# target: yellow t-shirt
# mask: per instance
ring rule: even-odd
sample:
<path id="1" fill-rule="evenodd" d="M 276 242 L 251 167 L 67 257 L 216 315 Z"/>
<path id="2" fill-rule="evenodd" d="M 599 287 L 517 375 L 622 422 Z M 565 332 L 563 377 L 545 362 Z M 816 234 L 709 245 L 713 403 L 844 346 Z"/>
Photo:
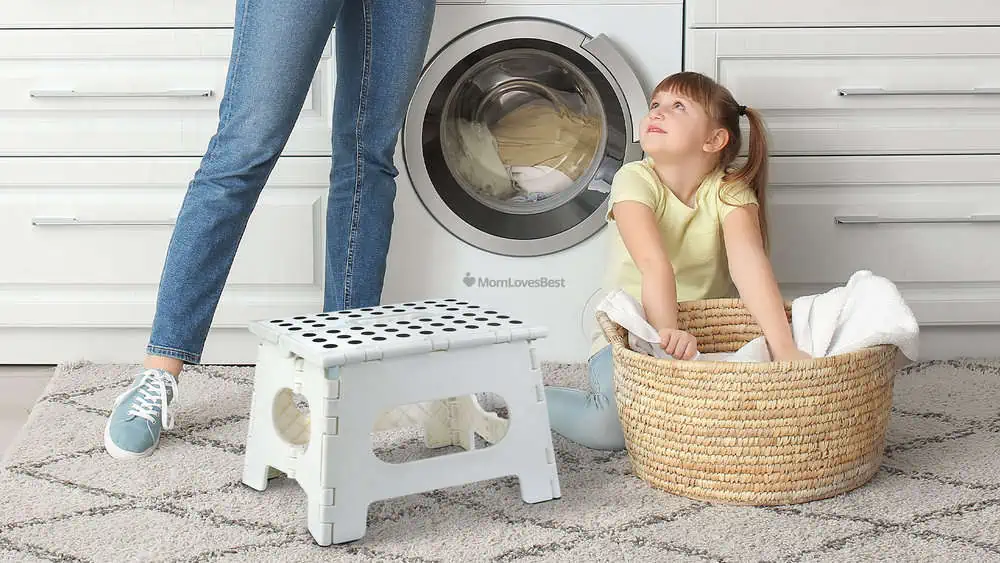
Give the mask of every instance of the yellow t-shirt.
<path id="1" fill-rule="evenodd" d="M 606 219 L 609 223 L 614 224 L 613 204 L 624 201 L 637 201 L 652 208 L 667 253 L 674 271 L 678 301 L 726 297 L 736 295 L 729 273 L 722 230 L 723 221 L 736 206 L 759 203 L 753 191 L 744 186 L 724 185 L 723 180 L 724 170 L 707 175 L 697 190 L 693 208 L 680 201 L 667 186 L 662 183 L 652 166 L 652 162 L 649 158 L 624 165 L 616 174 L 613 180 Z M 641 275 L 616 228 L 610 241 L 608 266 L 604 283 L 605 292 L 622 289 L 641 304 Z M 595 353 L 608 344 L 598 325 L 590 354 Z M 720 192 L 725 196 L 725 202 L 720 197 Z"/>

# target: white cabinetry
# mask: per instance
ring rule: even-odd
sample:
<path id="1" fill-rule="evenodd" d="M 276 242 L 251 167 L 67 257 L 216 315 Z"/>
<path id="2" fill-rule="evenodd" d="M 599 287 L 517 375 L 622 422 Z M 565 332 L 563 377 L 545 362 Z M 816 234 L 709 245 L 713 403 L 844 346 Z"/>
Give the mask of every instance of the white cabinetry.
<path id="1" fill-rule="evenodd" d="M 64 361 L 141 362 L 154 314 L 156 294 L 167 247 L 181 202 L 217 123 L 232 40 L 233 2 L 122 2 L 103 0 L 79 10 L 46 0 L 5 4 L 0 14 L 0 186 L 0 363 L 54 363 Z M 219 306 L 202 361 L 209 363 L 253 363 L 255 344 L 245 325 L 251 320 L 313 310 L 322 307 L 323 247 L 326 194 L 329 174 L 332 53 L 329 43 L 293 134 L 251 218 Z"/>
<path id="2" fill-rule="evenodd" d="M 995 355 L 995 337 L 1000 334 L 1000 269 L 993 258 L 1000 236 L 1000 48 L 1000 13 L 1000 5 L 984 1 L 924 2 L 835 0 L 812 2 L 788 0 L 687 0 L 685 68 L 712 76 L 730 89 L 738 102 L 761 110 L 768 125 L 772 167 L 769 201 L 773 264 L 786 297 L 819 292 L 844 283 L 853 271 L 868 269 L 892 279 L 900 287 L 925 331 L 924 350 L 930 356 Z"/>

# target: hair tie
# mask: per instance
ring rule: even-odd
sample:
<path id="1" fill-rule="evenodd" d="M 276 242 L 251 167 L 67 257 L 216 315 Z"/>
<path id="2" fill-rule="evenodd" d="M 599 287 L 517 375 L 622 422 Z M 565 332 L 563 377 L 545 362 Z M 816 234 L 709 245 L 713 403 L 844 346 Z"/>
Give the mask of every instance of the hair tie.
<path id="1" fill-rule="evenodd" d="M 746 116 L 747 106 L 743 105 L 740 105 L 738 110 L 740 116 Z"/>

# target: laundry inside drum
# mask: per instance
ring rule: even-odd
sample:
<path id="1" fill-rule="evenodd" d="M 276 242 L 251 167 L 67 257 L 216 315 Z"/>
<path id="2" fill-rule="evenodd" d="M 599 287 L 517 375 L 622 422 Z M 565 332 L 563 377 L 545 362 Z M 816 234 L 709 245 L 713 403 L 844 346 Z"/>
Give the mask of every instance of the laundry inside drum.
<path id="1" fill-rule="evenodd" d="M 597 170 L 606 140 L 605 113 L 597 91 L 590 80 L 574 65 L 559 56 L 536 49 L 505 50 L 479 61 L 462 76 L 445 103 L 441 128 L 442 146 L 445 160 L 452 174 L 465 191 L 484 205 L 506 213 L 540 213 L 564 204 L 586 187 Z"/>

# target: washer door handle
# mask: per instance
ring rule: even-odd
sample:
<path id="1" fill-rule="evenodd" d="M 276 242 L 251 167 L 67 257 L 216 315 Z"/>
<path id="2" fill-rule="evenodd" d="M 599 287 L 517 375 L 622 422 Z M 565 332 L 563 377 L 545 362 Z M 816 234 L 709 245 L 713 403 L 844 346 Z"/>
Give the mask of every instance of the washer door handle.
<path id="1" fill-rule="evenodd" d="M 639 143 L 640 122 L 646 113 L 649 102 L 635 72 L 627 62 L 623 56 L 606 35 L 602 33 L 590 40 L 582 42 L 581 47 L 595 57 L 610 73 L 610 81 L 619 85 L 626 105 L 631 117 L 632 127 L 632 143 Z"/>

